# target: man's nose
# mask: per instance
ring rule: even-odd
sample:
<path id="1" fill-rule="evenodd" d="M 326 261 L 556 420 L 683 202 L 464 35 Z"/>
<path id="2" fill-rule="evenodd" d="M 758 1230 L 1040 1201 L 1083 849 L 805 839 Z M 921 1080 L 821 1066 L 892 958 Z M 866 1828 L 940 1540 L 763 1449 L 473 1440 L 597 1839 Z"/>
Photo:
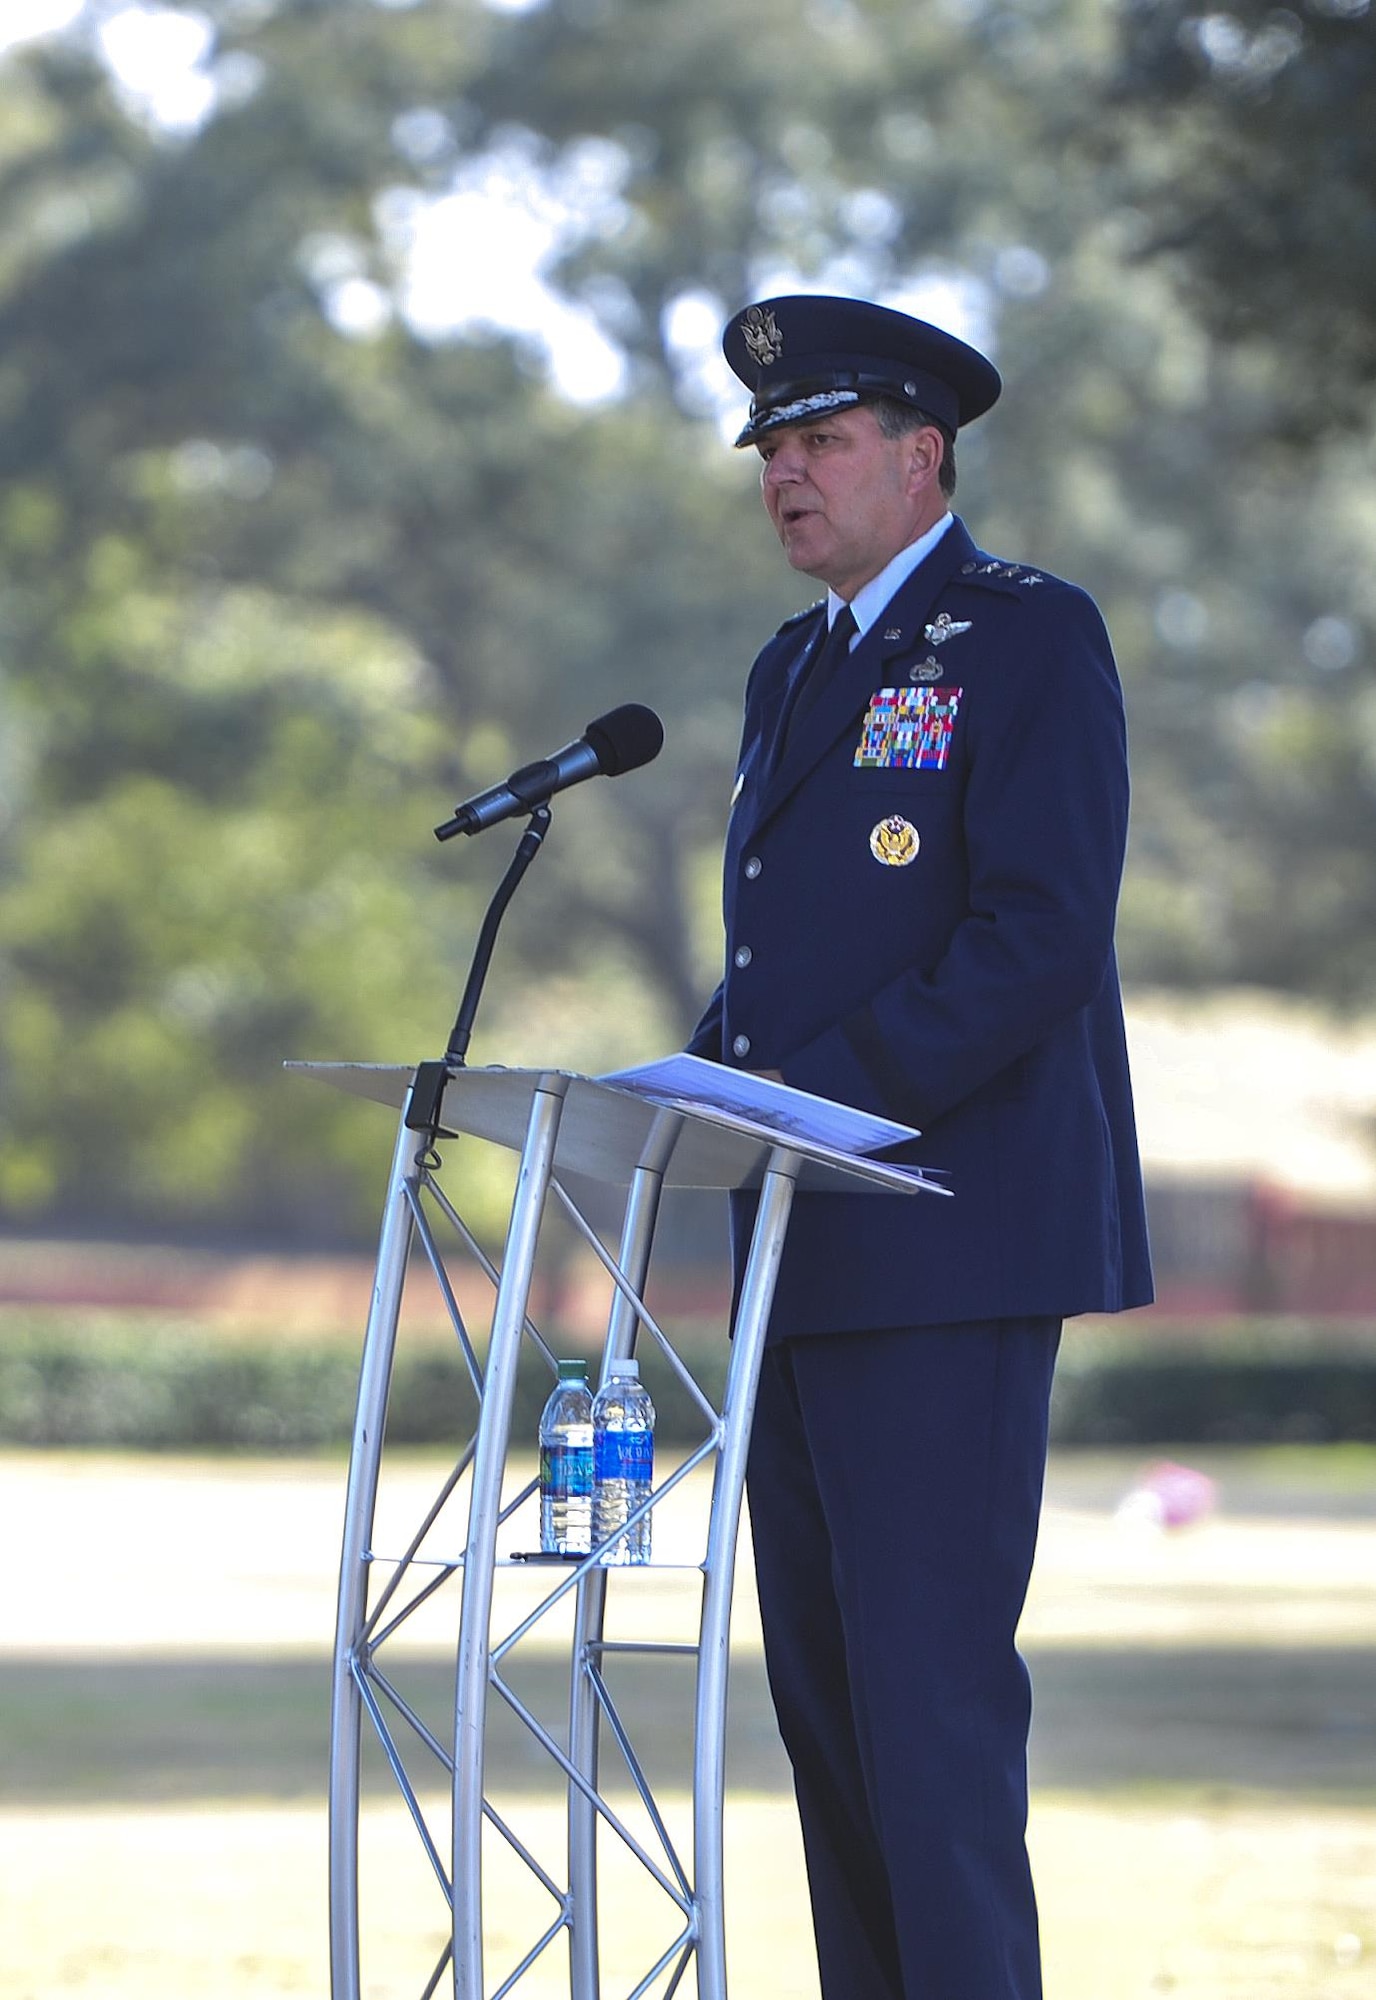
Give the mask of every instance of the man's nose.
<path id="1" fill-rule="evenodd" d="M 780 442 L 764 465 L 763 477 L 766 485 L 771 486 L 796 482 L 803 474 L 803 454 L 797 446 Z"/>

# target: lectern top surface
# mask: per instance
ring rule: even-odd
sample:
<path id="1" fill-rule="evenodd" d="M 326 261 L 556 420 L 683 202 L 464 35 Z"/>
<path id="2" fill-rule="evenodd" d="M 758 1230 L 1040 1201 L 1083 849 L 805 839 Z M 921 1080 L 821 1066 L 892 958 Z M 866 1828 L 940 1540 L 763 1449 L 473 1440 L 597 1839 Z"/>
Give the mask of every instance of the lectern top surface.
<path id="1" fill-rule="evenodd" d="M 638 1166 L 657 1166 L 669 1188 L 758 1188 L 774 1154 L 783 1145 L 801 1161 L 796 1184 L 804 1191 L 919 1193 L 946 1194 L 950 1192 L 917 1171 L 878 1162 L 759 1124 L 713 1106 L 656 1102 L 630 1087 L 565 1071 L 484 1067 L 455 1071 L 444 1090 L 443 1126 L 519 1151 L 524 1146 L 533 1096 L 542 1089 L 564 1097 L 555 1154 L 555 1170 L 624 1186 Z M 292 1063 L 287 1069 L 398 1109 L 404 1104 L 415 1072 L 412 1067 L 347 1063 Z"/>

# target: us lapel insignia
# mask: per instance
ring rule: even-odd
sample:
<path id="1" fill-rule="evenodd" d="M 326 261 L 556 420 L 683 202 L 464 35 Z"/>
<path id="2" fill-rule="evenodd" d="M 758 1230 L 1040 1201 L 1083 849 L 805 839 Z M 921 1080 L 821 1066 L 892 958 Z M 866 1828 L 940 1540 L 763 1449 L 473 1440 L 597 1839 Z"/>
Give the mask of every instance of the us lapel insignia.
<path id="1" fill-rule="evenodd" d="M 951 638 L 970 631 L 973 621 L 954 621 L 948 612 L 942 612 L 935 621 L 926 625 L 924 629 L 925 635 L 930 644 L 938 648 Z"/>
<path id="2" fill-rule="evenodd" d="M 882 865 L 893 867 L 907 866 L 916 858 L 920 845 L 920 837 L 917 830 L 907 819 L 896 814 L 882 820 L 872 829 L 869 839 L 871 854 Z"/>
<path id="3" fill-rule="evenodd" d="M 903 635 L 901 627 L 888 627 L 883 633 L 883 638 L 885 642 L 891 642 L 900 641 Z"/>

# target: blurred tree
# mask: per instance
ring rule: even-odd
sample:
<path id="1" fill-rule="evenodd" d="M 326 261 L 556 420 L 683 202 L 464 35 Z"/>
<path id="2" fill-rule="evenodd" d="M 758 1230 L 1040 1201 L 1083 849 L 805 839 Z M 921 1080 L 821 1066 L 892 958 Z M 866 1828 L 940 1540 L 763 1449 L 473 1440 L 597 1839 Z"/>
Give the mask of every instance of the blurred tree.
<path id="1" fill-rule="evenodd" d="M 1169 259 L 1195 309 L 1222 340 L 1245 345 L 1268 379 L 1277 431 L 1304 446 L 1316 431 L 1369 429 L 1376 370 L 1376 131 L 1369 110 L 1376 98 L 1376 32 L 1368 0 L 1305 0 L 1284 10 L 1262 0 L 1205 9 L 1186 0 L 1137 0 L 1124 11 L 1121 54 L 1111 96 L 1125 117 L 1091 136 L 1099 151 L 1111 146 L 1127 167 L 1125 193 L 1138 208 L 1138 256 Z"/>
<path id="2" fill-rule="evenodd" d="M 345 1114 L 287 1104 L 273 1062 L 299 1052 L 412 1056 L 442 1047 L 471 930 L 512 839 L 434 850 L 428 830 L 454 798 L 579 730 L 594 712 L 634 693 L 669 716 L 671 746 L 655 770 L 556 808 L 556 834 L 512 921 L 474 1053 L 614 1061 L 673 1041 L 711 983 L 706 863 L 729 784 L 741 650 L 796 594 L 759 547 L 754 586 L 726 613 L 711 588 L 749 495 L 706 470 L 709 442 L 667 403 L 633 397 L 611 425 L 562 406 L 505 344 L 424 344 L 398 323 L 364 341 L 330 324 L 327 273 L 368 186 L 349 146 L 335 164 L 300 113 L 321 83 L 306 43 L 292 88 L 265 87 L 189 141 L 143 130 L 113 107 L 108 79 L 81 51 L 56 45 L 0 73 L 16 104 L 4 174 L 14 226 L 0 300 L 0 527 L 11 810 L 0 921 L 8 978 L 1 1199 L 12 1214 L 77 1199 L 91 1209 L 321 1223 L 299 1170 Z M 34 251 L 39 217 L 66 217 L 50 255 Z"/>
<path id="3" fill-rule="evenodd" d="M 1376 982 L 1371 870 L 1376 754 L 1368 643 L 1376 614 L 1362 556 L 1374 483 L 1359 440 L 1285 458 L 1270 447 L 1288 403 L 1286 285 L 1279 280 L 1236 343 L 1218 302 L 1244 291 L 1210 249 L 1244 168 L 1228 133 L 1265 123 L 1214 56 L 1196 70 L 1147 15 L 1112 16 L 1088 0 L 911 10 L 888 0 L 758 0 L 747 30 L 728 0 L 554 0 L 513 13 L 468 0 L 208 0 L 185 10 L 91 5 L 79 30 L 0 61 L 0 633 L 5 730 L 0 939 L 6 974 L 0 1214 L 102 1199 L 109 1211 L 317 1227 L 330 1189 L 366 1212 L 377 1180 L 376 1127 L 286 1095 L 272 1068 L 284 1054 L 424 1055 L 441 1045 L 475 919 L 510 841 L 434 850 L 427 829 L 459 797 L 632 695 L 662 708 L 669 743 L 653 769 L 556 806 L 556 835 L 513 912 L 474 1056 L 599 1062 L 654 1048 L 681 1032 L 713 977 L 715 862 L 745 664 L 764 633 L 812 592 L 786 570 L 757 511 L 751 471 L 713 433 L 723 383 L 692 337 L 747 295 L 803 282 L 957 311 L 998 349 L 1009 387 L 1001 412 L 961 441 L 962 502 L 988 545 L 1076 574 L 1105 602 L 1128 678 L 1139 795 L 1123 947 L 1137 977 L 1201 983 L 1250 978 L 1355 1000 Z M 550 390 L 541 339 L 482 327 L 490 273 L 455 239 L 451 337 L 416 298 L 415 246 L 454 203 L 506 177 L 540 196 L 564 245 L 557 283 L 625 358 L 621 391 L 600 409 L 574 409 Z M 108 71 L 92 38 L 128 15 L 201 24 L 195 117 L 173 128 Z M 1267 89 L 1299 90 L 1346 20 L 1305 15 L 1303 56 L 1274 66 Z M 1334 89 L 1310 132 L 1351 158 L 1369 140 Z M 1180 120 L 1177 180 L 1159 138 L 1161 110 Z M 1291 273 L 1296 305 L 1318 322 L 1317 283 Z"/>

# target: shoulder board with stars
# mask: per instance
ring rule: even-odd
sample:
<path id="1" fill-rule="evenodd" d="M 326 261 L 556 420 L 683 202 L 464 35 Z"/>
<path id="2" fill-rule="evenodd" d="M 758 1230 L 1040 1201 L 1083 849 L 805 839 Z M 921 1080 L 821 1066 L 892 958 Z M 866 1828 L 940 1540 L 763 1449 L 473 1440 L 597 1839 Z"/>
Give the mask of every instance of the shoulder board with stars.
<path id="1" fill-rule="evenodd" d="M 1033 566 L 991 557 L 977 551 L 975 555 L 960 566 L 952 580 L 976 587 L 992 588 L 1003 594 L 1018 596 L 1031 596 L 1042 586 L 1054 584 L 1057 580 L 1048 573 Z"/>
<path id="2" fill-rule="evenodd" d="M 787 617 L 777 629 L 776 637 L 814 615 L 825 606 L 827 599 L 819 598 L 809 605 Z"/>

